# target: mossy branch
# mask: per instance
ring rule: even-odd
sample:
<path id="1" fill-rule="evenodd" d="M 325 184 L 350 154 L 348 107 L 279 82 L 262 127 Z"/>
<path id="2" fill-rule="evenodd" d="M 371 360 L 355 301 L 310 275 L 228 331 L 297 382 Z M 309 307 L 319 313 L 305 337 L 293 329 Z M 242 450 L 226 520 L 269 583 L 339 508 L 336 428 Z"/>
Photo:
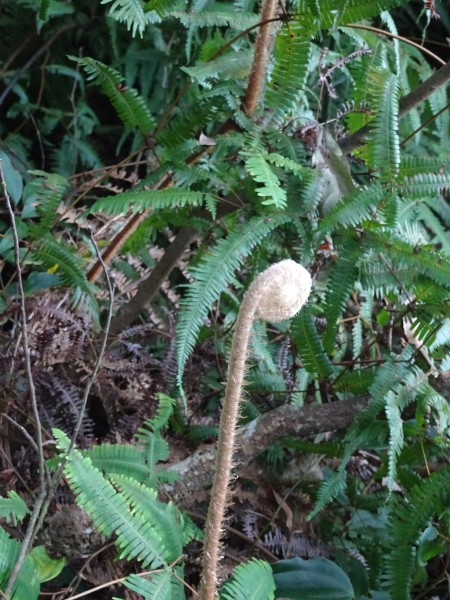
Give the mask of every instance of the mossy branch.
<path id="1" fill-rule="evenodd" d="M 217 447 L 216 468 L 205 529 L 203 568 L 200 595 L 200 600 L 214 600 L 216 596 L 221 531 L 224 518 L 231 473 L 237 421 L 244 380 L 247 355 L 253 321 L 259 318 L 272 321 L 278 321 L 293 317 L 307 301 L 311 288 L 311 278 L 307 271 L 300 265 L 288 259 L 271 266 L 256 278 L 245 295 L 237 318 L 231 351 L 225 395 L 220 422 L 219 437 Z"/>

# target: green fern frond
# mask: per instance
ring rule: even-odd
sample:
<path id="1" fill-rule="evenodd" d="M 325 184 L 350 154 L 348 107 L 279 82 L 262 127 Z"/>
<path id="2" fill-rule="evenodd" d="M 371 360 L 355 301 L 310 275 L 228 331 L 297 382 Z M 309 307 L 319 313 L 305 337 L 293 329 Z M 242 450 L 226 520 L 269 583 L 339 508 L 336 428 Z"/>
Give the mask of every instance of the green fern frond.
<path id="1" fill-rule="evenodd" d="M 248 563 L 242 564 L 235 568 L 230 579 L 222 587 L 219 593 L 219 600 L 271 600 L 275 598 L 275 583 L 270 565 L 265 561 L 257 559 L 252 559 Z"/>
<path id="2" fill-rule="evenodd" d="M 16 526 L 18 522 L 22 521 L 25 516 L 29 513 L 28 507 L 20 496 L 15 491 L 11 490 L 7 493 L 7 497 L 0 497 L 0 518 L 6 519 L 6 521 Z"/>
<path id="3" fill-rule="evenodd" d="M 145 455 L 141 449 L 133 445 L 113 444 L 104 443 L 93 446 L 90 450 L 81 451 L 81 455 L 91 460 L 93 465 L 107 475 L 114 474 L 119 474 L 131 477 L 140 482 L 149 481 L 153 473 L 154 464 L 148 464 Z"/>
<path id="4" fill-rule="evenodd" d="M 65 285 L 77 288 L 90 295 L 92 292 L 91 287 L 88 281 L 80 260 L 73 252 L 62 243 L 62 241 L 48 235 L 41 240 L 32 254 L 34 259 L 52 272 L 56 271 Z"/>
<path id="5" fill-rule="evenodd" d="M 345 468 L 350 458 L 349 456 L 345 462 L 342 458 L 341 467 L 319 486 L 315 507 L 308 516 L 308 520 L 310 520 L 315 516 L 337 497 L 342 492 L 345 490 L 347 474 Z"/>
<path id="6" fill-rule="evenodd" d="M 326 29 L 339 24 L 345 25 L 346 23 L 360 21 L 379 15 L 384 10 L 389 10 L 406 2 L 406 0 L 368 0 L 362 3 L 358 0 L 347 0 L 343 3 L 342 0 L 300 0 L 298 10 L 299 18 L 310 24 L 315 24 L 321 28 Z"/>
<path id="7" fill-rule="evenodd" d="M 294 108 L 298 103 L 305 85 L 310 61 L 311 50 L 310 31 L 298 23 L 292 23 L 283 27 L 277 37 L 274 52 L 274 65 L 265 94 L 264 104 L 271 112 L 270 119 L 276 124 L 281 123 L 284 119 Z"/>
<path id="8" fill-rule="evenodd" d="M 178 366 L 177 383 L 181 390 L 183 372 L 187 360 L 193 349 L 202 323 L 212 305 L 231 282 L 237 270 L 256 245 L 275 228 L 288 222 L 289 218 L 283 215 L 272 215 L 252 218 L 248 222 L 238 226 L 228 237 L 219 241 L 216 245 L 191 272 L 195 280 L 188 288 L 185 298 L 183 299 L 177 327 L 177 360 Z"/>
<path id="9" fill-rule="evenodd" d="M 171 16 L 177 18 L 186 28 L 197 27 L 227 27 L 234 30 L 243 31 L 258 24 L 258 16 L 253 13 L 248 13 L 236 12 L 232 10 L 228 11 L 219 10 L 215 11 L 202 10 L 197 12 L 189 12 L 172 10 L 170 12 Z M 168 0 L 153 0 L 161 4 L 166 4 Z"/>
<path id="10" fill-rule="evenodd" d="M 433 173 L 437 175 L 443 170 L 447 173 L 450 168 L 450 159 L 445 156 L 440 157 L 414 156 L 402 155 L 399 171 L 399 178 L 406 178 Z"/>
<path id="11" fill-rule="evenodd" d="M 109 15 L 115 20 L 126 24 L 128 30 L 132 32 L 133 38 L 138 33 L 142 36 L 147 25 L 152 22 L 156 22 L 155 13 L 151 14 L 147 13 L 141 0 L 102 0 L 100 4 L 108 4 L 113 3 L 109 10 Z"/>
<path id="12" fill-rule="evenodd" d="M 173 578 L 172 572 L 168 567 L 144 577 L 133 574 L 128 576 L 124 582 L 127 587 L 133 591 L 136 592 L 146 600 L 172 600 L 171 589 L 171 585 Z"/>
<path id="13" fill-rule="evenodd" d="M 101 212 L 112 215 L 125 214 L 131 209 L 134 212 L 140 212 L 150 207 L 154 209 L 173 209 L 182 208 L 186 206 L 191 206 L 195 207 L 203 205 L 207 200 L 208 194 L 202 192 L 180 189 L 167 189 L 163 190 L 150 190 L 131 192 L 126 192 L 112 196 L 105 197 L 96 201 L 90 209 L 90 213 Z"/>
<path id="14" fill-rule="evenodd" d="M 404 178 L 402 182 L 397 184 L 396 189 L 404 198 L 419 199 L 426 197 L 434 197 L 442 194 L 442 193 L 450 188 L 450 174 L 445 174 L 423 173 Z"/>
<path id="15" fill-rule="evenodd" d="M 120 558 L 137 559 L 145 567 L 156 568 L 166 563 L 169 552 L 165 546 L 164 541 L 155 531 L 152 523 L 147 522 L 142 516 L 131 511 L 123 495 L 117 492 L 111 484 L 92 463 L 90 459 L 81 455 L 77 450 L 73 450 L 66 458 L 64 472 L 71 488 L 77 497 L 77 502 L 90 515 L 99 531 L 108 536 L 113 534 L 117 536 L 116 544 L 121 551 Z M 69 446 L 69 438 L 62 432 L 55 429 L 53 433 L 59 449 L 66 451 Z"/>
<path id="16" fill-rule="evenodd" d="M 361 254 L 361 247 L 358 240 L 347 238 L 339 253 L 339 257 L 337 262 L 333 266 L 329 279 L 326 292 L 324 312 L 327 319 L 327 326 L 323 340 L 325 351 L 331 355 L 336 343 L 336 337 L 339 324 L 339 320 L 345 308 L 358 274 L 358 261 Z"/>
<path id="17" fill-rule="evenodd" d="M 152 432 L 158 431 L 167 425 L 168 421 L 172 414 L 176 401 L 171 397 L 163 393 L 157 393 L 158 403 L 158 408 L 154 417 L 145 421 L 143 427 L 138 429 L 138 433 L 136 434 L 136 438 L 141 441 L 146 439 L 148 435 L 148 429 Z"/>
<path id="18" fill-rule="evenodd" d="M 369 367 L 362 369 L 357 369 L 352 371 L 348 371 L 341 375 L 339 377 L 333 387 L 338 391 L 346 391 L 356 395 L 366 394 L 373 383 L 374 377 L 376 371 L 374 367 Z"/>
<path id="19" fill-rule="evenodd" d="M 320 230 L 326 233 L 330 233 L 336 229 L 340 229 L 343 227 L 355 227 L 364 221 L 372 219 L 381 212 L 387 199 L 388 193 L 380 184 L 375 183 L 366 188 L 355 190 L 343 200 L 337 202 L 329 213 L 325 217 L 320 225 Z"/>
<path id="20" fill-rule="evenodd" d="M 145 3 L 144 10 L 146 12 L 155 11 L 161 18 L 169 14 L 176 9 L 181 8 L 186 5 L 183 0 L 150 0 Z"/>
<path id="21" fill-rule="evenodd" d="M 272 152 L 266 155 L 267 161 L 276 166 L 285 170 L 290 171 L 302 180 L 305 176 L 309 175 L 310 169 L 305 167 L 294 160 L 290 158 L 284 156 L 278 153 Z"/>
<path id="22" fill-rule="evenodd" d="M 292 332 L 297 350 L 303 363 L 304 368 L 311 373 L 317 373 L 321 378 L 325 379 L 332 375 L 333 368 L 324 350 L 321 339 L 318 334 L 312 318 L 310 310 L 305 306 L 300 313 L 294 319 L 292 323 Z"/>
<path id="23" fill-rule="evenodd" d="M 392 183 L 397 179 L 400 163 L 400 141 L 398 131 L 398 121 L 400 86 L 396 76 L 380 69 L 371 69 L 368 74 L 373 86 L 377 91 L 374 107 L 376 111 L 375 117 L 371 124 L 372 138 L 369 148 L 370 163 L 373 168 L 379 170 L 381 181 Z"/>
<path id="24" fill-rule="evenodd" d="M 392 501 L 388 525 L 392 537 L 391 552 L 385 556 L 384 578 L 385 584 L 391 595 L 392 600 L 410 600 L 410 593 L 418 543 L 421 535 L 433 515 L 446 509 L 450 502 L 450 467 L 447 465 L 438 472 L 432 473 L 429 477 L 413 487 L 407 497 L 395 496 Z"/>
<path id="25" fill-rule="evenodd" d="M 248 75 L 252 62 L 252 55 L 251 51 L 245 51 L 241 50 L 238 52 L 228 53 L 213 60 L 206 62 L 202 62 L 191 67 L 182 67 L 182 70 L 188 74 L 191 79 L 208 88 L 213 84 L 210 80 L 222 79 L 230 79 L 234 81 L 243 79 Z"/>
<path id="26" fill-rule="evenodd" d="M 388 489 L 392 492 L 395 483 L 397 467 L 397 460 L 403 448 L 404 441 L 403 430 L 403 423 L 401 415 L 403 409 L 415 399 L 417 388 L 425 379 L 425 374 L 417 368 L 411 366 L 411 372 L 408 373 L 404 382 L 388 392 L 385 398 L 385 410 L 389 428 L 388 468 Z"/>
<path id="27" fill-rule="evenodd" d="M 400 264 L 402 263 L 416 271 L 416 274 L 421 274 L 448 289 L 450 288 L 450 264 L 449 259 L 422 246 L 415 246 L 396 237 L 381 231 L 369 230 L 365 230 L 364 234 L 367 240 L 372 247 L 383 253 L 395 264 Z"/>
<path id="28" fill-rule="evenodd" d="M 282 210 L 286 207 L 287 201 L 286 191 L 281 186 L 280 181 L 268 163 L 263 153 L 256 150 L 246 150 L 239 153 L 246 158 L 245 163 L 246 170 L 253 176 L 255 182 L 264 184 L 256 188 L 256 193 L 265 200 L 261 201 L 263 205 L 273 205 L 277 210 Z"/>
<path id="29" fill-rule="evenodd" d="M 50 4 L 52 0 L 41 0 L 41 2 L 39 12 L 39 19 L 44 22 L 47 21 L 48 17 L 48 13 L 50 5 Z"/>
<path id="30" fill-rule="evenodd" d="M 40 593 L 40 580 L 33 561 L 31 557 L 27 556 L 12 591 L 11 600 L 37 600 Z M 11 572 L 17 561 L 21 545 L 19 541 L 10 538 L 3 528 L 0 527 L 0 589 L 4 590 L 11 573 Z"/>
<path id="31" fill-rule="evenodd" d="M 442 251 L 450 257 L 450 240 L 447 229 L 441 222 L 427 203 L 421 202 L 416 208 L 417 218 L 424 224 L 425 228 L 433 232 L 434 236 L 432 243 L 440 245 Z"/>
<path id="32" fill-rule="evenodd" d="M 157 492 L 146 485 L 131 478 L 118 475 L 113 475 L 110 479 L 119 490 L 127 502 L 132 507 L 132 512 L 138 514 L 146 522 L 152 524 L 153 530 L 164 542 L 164 545 L 167 551 L 165 557 L 169 563 L 179 559 L 182 554 L 183 544 L 183 532 L 178 509 L 171 504 L 164 504 L 157 499 Z"/>
<path id="33" fill-rule="evenodd" d="M 155 123 L 144 100 L 135 89 L 131 88 L 122 87 L 123 77 L 119 72 L 97 60 L 88 57 L 84 58 L 70 56 L 68 57 L 79 63 L 84 67 L 89 79 L 99 85 L 112 104 L 118 115 L 126 127 L 137 127 L 144 135 L 149 133 L 153 130 Z"/>
<path id="34" fill-rule="evenodd" d="M 56 174 L 48 174 L 37 171 L 32 172 L 40 176 L 30 184 L 32 191 L 36 190 L 36 210 L 39 222 L 29 224 L 29 230 L 30 234 L 34 239 L 39 240 L 44 236 L 50 232 L 57 216 L 57 210 L 62 200 L 63 195 L 67 190 L 69 186 L 67 179 Z"/>

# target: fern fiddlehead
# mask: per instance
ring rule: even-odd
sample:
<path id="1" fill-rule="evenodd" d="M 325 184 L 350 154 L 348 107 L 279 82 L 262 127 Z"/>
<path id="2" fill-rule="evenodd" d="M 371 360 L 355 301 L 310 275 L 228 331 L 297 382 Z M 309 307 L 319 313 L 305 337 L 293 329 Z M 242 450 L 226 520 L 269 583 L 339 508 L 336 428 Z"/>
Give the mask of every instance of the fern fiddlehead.
<path id="1" fill-rule="evenodd" d="M 293 317 L 307 301 L 311 288 L 311 278 L 308 272 L 293 260 L 287 259 L 273 265 L 261 273 L 253 282 L 245 295 L 238 314 L 232 345 L 226 386 L 220 422 L 215 474 L 205 528 L 203 567 L 199 598 L 203 600 L 214 600 L 216 596 L 220 538 L 228 492 L 232 463 L 236 426 L 243 385 L 248 349 L 253 321 L 259 319 L 278 321 Z"/>

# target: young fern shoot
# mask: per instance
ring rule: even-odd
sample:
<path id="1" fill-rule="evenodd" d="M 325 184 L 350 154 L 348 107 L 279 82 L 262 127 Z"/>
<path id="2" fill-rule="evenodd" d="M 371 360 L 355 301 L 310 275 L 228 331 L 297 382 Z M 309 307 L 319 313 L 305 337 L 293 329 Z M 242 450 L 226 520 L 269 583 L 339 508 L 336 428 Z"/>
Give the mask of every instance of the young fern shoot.
<path id="1" fill-rule="evenodd" d="M 287 259 L 268 267 L 252 283 L 245 295 L 238 314 L 232 345 L 225 392 L 220 422 L 215 474 L 205 528 L 202 577 L 199 595 L 200 600 L 214 600 L 217 596 L 217 577 L 221 531 L 225 512 L 231 473 L 236 427 L 243 385 L 247 355 L 253 321 L 259 318 L 275 322 L 293 317 L 307 301 L 311 290 L 311 278 L 308 272 L 293 260 Z"/>

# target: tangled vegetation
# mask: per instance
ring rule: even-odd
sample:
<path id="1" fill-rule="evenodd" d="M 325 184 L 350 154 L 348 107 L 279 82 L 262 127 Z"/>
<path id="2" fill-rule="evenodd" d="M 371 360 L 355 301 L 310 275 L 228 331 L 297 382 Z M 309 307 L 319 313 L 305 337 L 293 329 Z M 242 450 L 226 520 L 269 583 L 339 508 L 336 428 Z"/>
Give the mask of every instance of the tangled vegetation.
<path id="1" fill-rule="evenodd" d="M 274 263 L 290 259 L 304 266 L 313 278 L 308 302 L 294 318 L 253 322 L 245 396 L 236 433 L 235 475 L 220 563 L 219 599 L 386 600 L 449 598 L 450 581 L 450 428 L 450 96 L 450 8 L 436 0 L 261 0 L 20 0 L 0 3 L 0 413 L 0 595 L 12 600 L 98 598 L 182 600 L 199 596 L 203 534 L 215 464 L 215 447 L 225 378 L 233 378 L 233 332 L 241 301 L 255 276 Z"/>

